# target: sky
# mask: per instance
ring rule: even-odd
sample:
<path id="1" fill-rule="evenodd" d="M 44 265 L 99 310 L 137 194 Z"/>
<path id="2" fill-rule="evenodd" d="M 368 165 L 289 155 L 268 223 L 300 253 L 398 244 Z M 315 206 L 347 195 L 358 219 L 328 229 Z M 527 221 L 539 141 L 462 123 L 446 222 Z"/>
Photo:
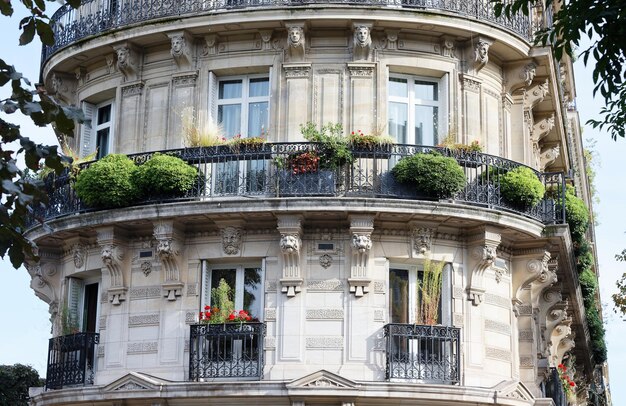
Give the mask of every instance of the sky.
<path id="1" fill-rule="evenodd" d="M 626 347 L 623 343 L 626 332 L 626 317 L 614 314 L 610 295 L 616 290 L 615 282 L 626 270 L 626 263 L 617 263 L 613 257 L 626 247 L 626 188 L 623 183 L 625 170 L 620 164 L 626 161 L 626 140 L 613 141 L 609 135 L 585 126 L 583 136 L 584 140 L 592 140 L 586 144 L 595 154 L 597 176 L 595 182 L 600 202 L 595 205 L 596 219 L 596 243 L 598 254 L 601 293 L 607 332 L 608 354 L 611 390 L 614 405 L 626 405 L 626 371 L 623 367 L 626 363 Z M 48 306 L 36 297 L 29 286 L 30 278 L 24 268 L 15 270 L 7 260 L 0 260 L 0 286 L 4 288 L 0 294 L 0 323 L 3 327 L 0 331 L 0 364 L 22 363 L 31 365 L 44 377 L 46 369 L 48 340 L 51 336 Z M 39 78 L 40 45 L 35 43 L 22 47 L 17 46 L 19 34 L 17 27 L 19 19 L 17 15 L 10 19 L 0 16 L 0 37 L 2 41 L 0 56 L 34 82 Z M 600 97 L 594 98 L 592 94 L 593 85 L 590 67 L 585 67 L 580 59 L 576 62 L 575 71 L 577 93 L 576 102 L 582 124 L 591 118 L 597 118 L 604 101 Z M 57 143 L 52 130 L 37 128 L 18 113 L 9 117 L 1 116 L 22 126 L 22 133 L 39 142 L 50 144 Z M 0 89 L 0 97 L 5 97 L 6 89 Z"/>

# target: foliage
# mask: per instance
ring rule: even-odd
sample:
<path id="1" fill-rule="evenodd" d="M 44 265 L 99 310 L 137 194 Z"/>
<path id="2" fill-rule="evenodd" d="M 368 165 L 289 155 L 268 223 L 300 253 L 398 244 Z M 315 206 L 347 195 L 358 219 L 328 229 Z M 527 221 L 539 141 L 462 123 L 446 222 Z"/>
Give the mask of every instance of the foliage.
<path id="1" fill-rule="evenodd" d="M 568 185 L 566 189 L 565 199 L 566 219 L 570 229 L 570 233 L 574 242 L 580 243 L 583 239 L 589 227 L 589 212 L 583 200 L 575 195 L 575 189 L 571 186 Z"/>
<path id="2" fill-rule="evenodd" d="M 184 143 L 186 147 L 207 147 L 227 144 L 227 140 L 224 135 L 223 127 L 218 123 L 207 117 L 201 112 L 196 117 L 195 110 L 191 107 L 186 107 L 181 112 L 180 117 L 182 128 Z"/>
<path id="3" fill-rule="evenodd" d="M 72 316 L 66 303 L 62 305 L 61 312 L 61 334 L 64 335 L 76 334 L 80 331 L 77 318 Z"/>
<path id="4" fill-rule="evenodd" d="M 38 373 L 32 366 L 17 364 L 12 365 L 0 365 L 0 405 L 13 406 L 29 406 L 29 396 L 28 391 L 29 387 L 41 387 L 45 385 L 45 380 L 39 377 Z"/>
<path id="5" fill-rule="evenodd" d="M 574 52 L 580 46 L 583 35 L 591 41 L 591 45 L 580 53 L 586 65 L 591 55 L 596 61 L 593 72 L 594 94 L 598 92 L 604 97 L 606 106 L 601 111 L 603 119 L 588 121 L 592 126 L 602 129 L 606 128 L 614 140 L 626 136 L 626 87 L 624 83 L 626 76 L 626 41 L 616 40 L 626 37 L 626 17 L 623 0 L 571 0 L 566 2 L 558 2 L 558 11 L 553 15 L 553 25 L 539 31 L 536 35 L 535 42 L 541 44 L 551 44 L 556 58 L 560 60 L 565 53 L 575 58 Z M 496 17 L 503 13 L 510 16 L 520 11 L 528 15 L 532 7 L 543 4 L 541 0 L 491 0 L 494 4 Z M 546 8 L 552 7 L 555 0 L 546 0 Z"/>
<path id="6" fill-rule="evenodd" d="M 533 207 L 537 205 L 545 195 L 545 187 L 533 170 L 527 167 L 521 166 L 509 171 L 500 177 L 500 185 L 502 196 L 511 204 L 518 205 L 525 209 Z"/>
<path id="7" fill-rule="evenodd" d="M 225 280 L 226 279 L 221 278 L 218 287 L 211 289 L 211 294 L 213 306 L 206 305 L 199 315 L 200 323 L 207 324 L 214 324 L 230 322 L 238 322 L 243 323 L 253 320 L 246 310 L 234 311 L 233 294 L 232 289 Z"/>
<path id="8" fill-rule="evenodd" d="M 592 270 L 595 260 L 594 256 L 590 249 L 588 249 L 578 254 L 576 260 L 577 270 L 579 274 L 583 272 L 588 270 Z M 585 246 L 589 247 L 588 245 Z"/>
<path id="9" fill-rule="evenodd" d="M 0 117 L 0 178 L 2 190 L 0 210 L 0 258 L 8 254 L 13 266 L 17 268 L 23 263 L 26 255 L 37 258 L 33 243 L 23 236 L 25 220 L 34 210 L 45 202 L 47 198 L 43 190 L 43 183 L 35 177 L 27 177 L 24 170 L 17 167 L 17 157 L 22 154 L 27 168 L 33 171 L 39 170 L 42 161 L 48 167 L 60 173 L 63 169 L 63 162 L 70 161 L 57 152 L 57 147 L 37 144 L 21 133 L 20 127 Z M 4 60 L 0 58 L 0 88 L 10 93 L 9 97 L 0 100 L 0 114 L 10 115 L 18 112 L 30 118 L 36 126 L 44 127 L 53 123 L 57 133 L 72 136 L 74 128 L 74 120 L 84 121 L 84 117 L 79 109 L 61 105 L 46 93 L 45 88 L 41 85 L 32 86 L 30 81 Z M 45 10 L 46 2 L 39 0 L 34 2 L 22 0 L 20 3 L 31 13 L 19 22 L 19 28 L 22 32 L 19 41 L 20 45 L 27 45 L 37 35 L 45 45 L 52 45 L 54 41 L 53 35 Z M 0 1 L 0 11 L 3 16 L 11 17 L 14 11 L 12 1 Z M 67 1 L 73 8 L 80 4 L 79 0 Z"/>
<path id="10" fill-rule="evenodd" d="M 605 362 L 607 358 L 607 352 L 605 340 L 605 329 L 599 313 L 596 300 L 594 300 L 593 304 L 585 309 L 588 327 L 592 344 L 592 351 L 594 358 L 595 364 L 601 364 Z"/>
<path id="11" fill-rule="evenodd" d="M 557 367 L 558 376 L 565 393 L 569 397 L 573 392 L 575 390 L 576 384 L 572 378 L 574 374 L 572 372 L 574 371 L 569 371 L 567 366 L 563 364 L 559 364 Z"/>
<path id="12" fill-rule="evenodd" d="M 334 170 L 352 162 L 353 158 L 352 154 L 348 146 L 348 142 L 347 138 L 343 136 L 343 128 L 341 124 L 335 123 L 329 123 L 323 126 L 318 130 L 316 126 L 312 122 L 308 122 L 300 127 L 301 133 L 306 140 L 310 142 L 318 143 L 317 155 L 319 156 L 319 168 Z"/>
<path id="13" fill-rule="evenodd" d="M 439 317 L 439 305 L 441 297 L 441 290 L 443 275 L 443 269 L 446 264 L 442 261 L 433 261 L 430 259 L 425 259 L 423 271 L 423 278 L 418 283 L 417 287 L 418 305 L 416 309 L 416 324 L 432 325 L 437 324 Z"/>
<path id="14" fill-rule="evenodd" d="M 79 198 L 89 207 L 106 208 L 113 208 L 126 206 L 132 204 L 139 196 L 139 191 L 134 180 L 137 168 L 133 161 L 124 155 L 116 154 L 111 154 L 94 163 L 89 167 L 81 171 L 78 176 L 74 187 Z"/>
<path id="15" fill-rule="evenodd" d="M 392 172 L 398 182 L 403 183 L 415 184 L 420 191 L 432 197 L 443 198 L 449 198 L 462 189 L 466 184 L 466 178 L 460 165 L 452 158 L 448 157 L 444 157 L 436 153 L 430 153 L 428 154 L 418 154 L 408 157 L 402 158 L 393 169 Z"/>
<path id="16" fill-rule="evenodd" d="M 232 151 L 236 153 L 240 153 L 241 147 L 245 147 L 249 149 L 261 149 L 266 142 L 266 138 L 262 136 L 256 137 L 242 137 L 239 135 L 230 140 L 228 144 Z"/>
<path id="17" fill-rule="evenodd" d="M 617 282 L 616 280 L 616 285 L 619 291 L 611 296 L 614 302 L 616 312 L 621 312 L 622 314 L 626 314 L 626 271 Z M 619 254 L 615 255 L 615 259 L 620 262 L 626 262 L 626 248 Z"/>
<path id="18" fill-rule="evenodd" d="M 598 287 L 597 278 L 595 274 L 590 270 L 586 270 L 579 274 L 579 281 L 581 288 L 583 299 L 585 302 L 585 306 L 588 307 L 587 305 L 593 303 L 593 299 L 595 296 L 596 291 Z"/>
<path id="19" fill-rule="evenodd" d="M 306 173 L 313 173 L 318 171 L 320 158 L 315 151 L 306 151 L 300 153 L 292 154 L 287 157 L 285 163 L 290 169 L 294 175 Z"/>
<path id="20" fill-rule="evenodd" d="M 348 143 L 350 147 L 364 149 L 373 150 L 380 146 L 391 145 L 394 143 L 393 137 L 376 134 L 364 134 L 360 129 L 356 132 L 352 131 L 348 138 Z"/>
<path id="21" fill-rule="evenodd" d="M 191 189 L 196 181 L 198 173 L 196 168 L 189 165 L 181 159 L 173 156 L 155 153 L 148 161 L 138 167 L 134 174 L 134 181 L 141 195 L 181 196 Z"/>
<path id="22" fill-rule="evenodd" d="M 440 147 L 447 148 L 453 151 L 458 151 L 456 150 L 467 152 L 482 152 L 482 148 L 480 144 L 477 140 L 472 141 L 468 146 L 468 144 L 458 143 L 456 141 L 456 133 L 449 133 L 441 142 L 441 143 L 436 146 Z"/>

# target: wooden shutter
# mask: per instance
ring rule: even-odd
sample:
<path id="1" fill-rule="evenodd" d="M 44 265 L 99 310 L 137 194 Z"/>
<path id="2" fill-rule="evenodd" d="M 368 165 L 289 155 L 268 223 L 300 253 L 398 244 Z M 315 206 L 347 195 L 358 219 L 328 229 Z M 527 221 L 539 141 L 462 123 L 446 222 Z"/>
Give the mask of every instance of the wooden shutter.
<path id="1" fill-rule="evenodd" d="M 92 121 L 81 124 L 80 139 L 80 157 L 83 158 L 91 154 L 95 151 L 96 137 L 95 131 L 96 119 L 94 116 L 96 110 L 94 105 L 83 101 L 82 106 L 81 106 L 86 119 Z"/>
<path id="2" fill-rule="evenodd" d="M 213 124 L 217 124 L 218 122 L 217 112 L 218 90 L 218 82 L 217 77 L 211 70 L 209 73 L 209 118 Z"/>
<path id="3" fill-rule="evenodd" d="M 202 268 L 201 272 L 202 282 L 201 305 L 201 310 L 203 310 L 205 305 L 210 305 L 211 301 L 210 280 L 210 273 L 206 261 L 202 261 Z"/>
<path id="4" fill-rule="evenodd" d="M 65 326 L 64 330 L 71 329 L 80 329 L 82 322 L 83 303 L 84 295 L 84 283 L 81 279 L 73 278 L 68 278 L 68 309 L 69 325 Z"/>

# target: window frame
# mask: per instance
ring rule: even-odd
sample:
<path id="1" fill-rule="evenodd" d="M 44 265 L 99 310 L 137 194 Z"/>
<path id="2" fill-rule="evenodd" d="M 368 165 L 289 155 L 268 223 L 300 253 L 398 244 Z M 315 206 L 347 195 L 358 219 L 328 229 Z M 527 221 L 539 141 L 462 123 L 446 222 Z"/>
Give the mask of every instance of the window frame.
<path id="1" fill-rule="evenodd" d="M 95 105 L 92 121 L 92 126 L 94 129 L 94 137 L 95 135 L 94 143 L 97 153 L 96 159 L 100 159 L 109 154 L 112 153 L 112 149 L 114 133 L 115 115 L 115 104 L 114 100 L 109 100 Z M 106 150 L 106 154 L 102 154 L 98 148 L 99 144 L 98 135 L 98 131 L 108 129 Z M 110 106 L 110 116 L 109 121 L 101 124 L 98 123 L 99 110 L 108 106 Z"/>
<path id="2" fill-rule="evenodd" d="M 212 102 L 215 107 L 214 118 L 216 123 L 221 123 L 219 120 L 219 106 L 240 104 L 241 108 L 240 123 L 239 122 L 240 130 L 239 134 L 241 138 L 247 138 L 251 136 L 248 133 L 250 110 L 250 104 L 262 102 L 267 102 L 267 122 L 261 125 L 262 130 L 261 134 L 252 136 L 263 136 L 267 134 L 270 120 L 271 96 L 271 72 L 245 75 L 225 76 L 219 76 L 215 75 L 215 89 Z M 242 91 L 240 98 L 220 99 L 219 94 L 220 83 L 228 81 L 235 81 L 240 79 Z M 250 97 L 249 90 L 250 81 L 254 79 L 267 79 L 268 85 L 268 90 L 267 95 Z M 226 139 L 233 139 L 238 134 L 223 134 Z"/>
<path id="3" fill-rule="evenodd" d="M 432 145 L 423 143 L 418 145 L 430 146 L 434 146 L 441 142 L 448 129 L 448 92 L 449 87 L 448 74 L 444 73 L 440 78 L 430 76 L 414 75 L 403 73 L 388 72 L 386 88 L 387 88 L 387 126 L 389 125 L 390 107 L 390 103 L 401 103 L 407 106 L 407 125 L 406 144 L 412 145 L 416 145 L 415 124 L 415 106 L 438 107 L 437 120 L 437 126 Z M 437 85 L 437 100 L 416 99 L 415 95 L 415 84 L 419 82 Z M 402 79 L 407 81 L 407 97 L 393 96 L 390 93 L 390 83 L 392 79 Z M 399 139 L 395 141 L 399 144 Z"/>
<path id="4" fill-rule="evenodd" d="M 85 113 L 85 117 L 90 120 L 90 124 L 85 123 L 81 124 L 79 146 L 80 144 L 80 156 L 84 158 L 96 152 L 98 144 L 98 130 L 108 129 L 107 154 L 113 153 L 112 148 L 114 144 L 116 112 L 115 110 L 116 106 L 115 99 L 109 99 L 99 103 L 92 103 L 85 101 L 82 102 L 82 109 Z M 110 117 L 109 121 L 102 124 L 98 124 L 98 113 L 100 109 L 109 105 L 111 106 Z M 98 152 L 96 159 L 99 159 L 105 156 Z"/>

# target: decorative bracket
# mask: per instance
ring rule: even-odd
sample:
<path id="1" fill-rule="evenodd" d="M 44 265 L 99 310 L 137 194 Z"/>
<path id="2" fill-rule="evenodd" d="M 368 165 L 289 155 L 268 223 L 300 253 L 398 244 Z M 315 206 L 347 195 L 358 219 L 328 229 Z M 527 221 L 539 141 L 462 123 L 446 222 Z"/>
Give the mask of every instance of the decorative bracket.
<path id="1" fill-rule="evenodd" d="M 474 60 L 473 64 L 474 72 L 477 73 L 488 63 L 489 57 L 489 49 L 494 41 L 485 37 L 479 36 L 473 44 L 474 56 Z"/>
<path id="2" fill-rule="evenodd" d="M 305 29 L 304 22 L 298 23 L 286 24 L 287 30 L 287 34 L 288 54 L 290 62 L 303 62 L 305 59 L 306 48 Z"/>
<path id="3" fill-rule="evenodd" d="M 559 157 L 560 153 L 560 145 L 551 145 L 553 146 L 548 146 L 542 149 L 541 150 L 539 158 L 539 168 L 542 172 Z"/>
<path id="4" fill-rule="evenodd" d="M 413 256 L 427 256 L 431 252 L 432 248 L 432 240 L 434 237 L 436 230 L 435 226 L 430 224 L 416 223 L 410 223 L 409 226 L 411 228 L 412 246 Z"/>
<path id="5" fill-rule="evenodd" d="M 548 262 L 550 258 L 550 252 L 544 248 L 540 248 L 523 251 L 513 260 L 520 264 L 514 267 L 515 271 L 513 273 L 512 284 L 514 311 L 517 316 L 520 312 L 517 310 L 522 303 L 526 303 L 534 308 L 538 308 L 538 302 L 541 292 L 556 282 L 556 274 L 550 274 L 548 267 Z M 529 286 L 531 289 L 531 298 L 524 293 Z M 539 281 L 537 285 L 531 286 L 535 281 Z M 524 273 L 524 262 L 526 271 Z"/>
<path id="6" fill-rule="evenodd" d="M 369 60 L 372 47 L 371 31 L 372 27 L 372 23 L 356 22 L 352 24 L 353 36 L 353 57 L 355 61 L 365 61 Z"/>
<path id="7" fill-rule="evenodd" d="M 369 256 L 372 246 L 371 235 L 374 229 L 374 216 L 370 215 L 356 215 L 350 217 L 350 227 L 352 256 L 350 277 L 348 280 L 350 293 L 354 293 L 355 297 L 360 297 L 369 292 L 369 287 L 371 280 L 368 276 L 369 260 Z"/>
<path id="8" fill-rule="evenodd" d="M 125 247 L 125 238 L 122 237 L 121 230 L 114 226 L 104 227 L 97 230 L 97 242 L 101 249 L 101 257 L 103 265 L 108 270 L 110 278 L 110 286 L 107 292 L 109 301 L 114 305 L 120 305 L 122 301 L 126 300 L 126 296 L 127 288 L 124 283 L 124 269 L 126 268 Z"/>
<path id="9" fill-rule="evenodd" d="M 140 54 L 137 48 L 128 42 L 124 42 L 113 47 L 116 52 L 117 58 L 117 66 L 121 73 L 123 74 L 126 81 L 133 81 L 138 79 L 140 67 Z"/>
<path id="10" fill-rule="evenodd" d="M 180 242 L 181 240 L 180 234 L 176 228 L 173 220 L 162 221 L 154 225 L 154 237 L 157 243 L 156 252 L 164 270 L 164 281 L 162 284 L 162 294 L 169 301 L 175 301 L 178 297 L 182 295 L 182 289 L 184 285 L 180 278 L 179 264 L 178 263 L 181 252 Z"/>
<path id="11" fill-rule="evenodd" d="M 244 233 L 243 222 L 239 220 L 235 220 L 231 221 L 216 221 L 216 223 L 220 229 L 222 240 L 222 247 L 224 254 L 232 256 L 237 255 L 241 255 L 242 243 Z"/>
<path id="12" fill-rule="evenodd" d="M 535 83 L 531 84 L 526 90 L 524 94 L 524 108 L 530 110 L 531 110 L 545 98 L 549 93 L 549 81 L 546 77 L 545 79 Z"/>
<path id="13" fill-rule="evenodd" d="M 300 254 L 302 247 L 302 241 L 301 237 L 302 231 L 302 217 L 298 215 L 283 215 L 278 217 L 277 228 L 281 235 L 280 241 L 280 245 L 283 261 L 283 272 L 280 281 L 282 287 L 281 291 L 287 295 L 287 297 L 292 297 L 301 291 L 301 287 L 303 283 L 300 266 Z"/>
<path id="14" fill-rule="evenodd" d="M 170 53 L 179 68 L 186 68 L 190 67 L 193 61 L 192 53 L 191 51 L 193 43 L 193 38 L 185 30 L 168 33 L 167 35 L 170 39 L 171 43 L 171 48 Z"/>
<path id="15" fill-rule="evenodd" d="M 478 306 L 483 301 L 485 291 L 483 279 L 484 273 L 495 261 L 497 257 L 497 249 L 501 241 L 501 236 L 494 228 L 488 227 L 484 227 L 481 232 L 473 237 L 470 247 L 470 252 L 469 267 L 470 271 L 469 275 L 469 282 L 467 290 L 468 298 L 474 306 Z"/>

